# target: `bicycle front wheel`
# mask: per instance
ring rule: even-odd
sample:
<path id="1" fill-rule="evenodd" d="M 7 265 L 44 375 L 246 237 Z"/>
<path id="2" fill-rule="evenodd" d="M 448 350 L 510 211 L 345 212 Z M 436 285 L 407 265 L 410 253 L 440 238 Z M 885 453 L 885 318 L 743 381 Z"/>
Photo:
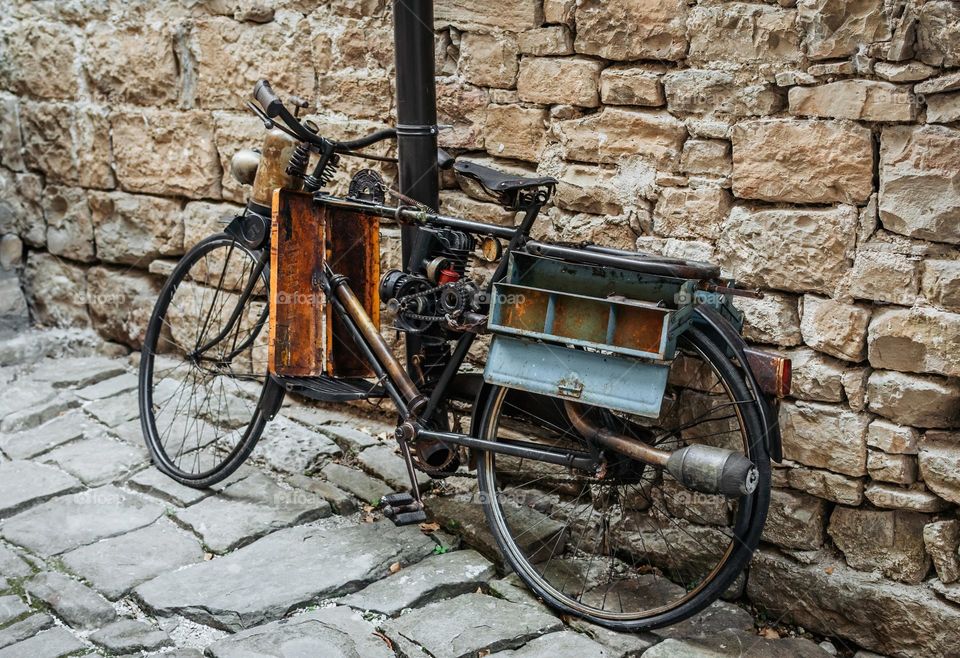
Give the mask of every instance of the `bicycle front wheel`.
<path id="1" fill-rule="evenodd" d="M 680 338 L 678 356 L 673 362 L 659 418 L 644 418 L 597 407 L 586 408 L 595 424 L 669 451 L 698 443 L 734 450 L 754 461 L 760 476 L 755 492 L 737 499 L 689 491 L 661 467 L 651 466 L 605 449 L 601 468 L 596 474 L 485 451 L 479 460 L 479 486 L 488 522 L 506 561 L 538 596 L 555 609 L 619 631 L 640 631 L 672 624 L 691 616 L 718 598 L 743 571 L 759 541 L 769 501 L 770 465 L 757 404 L 744 379 L 722 349 L 701 332 L 691 329 Z M 495 387 L 479 414 L 479 437 L 491 440 L 518 440 L 581 452 L 599 449 L 578 433 L 564 410 L 563 400 Z"/>
<path id="2" fill-rule="evenodd" d="M 156 467 L 182 484 L 198 488 L 208 487 L 232 474 L 243 462 L 256 444 L 267 422 L 257 403 L 267 383 L 268 267 L 265 254 L 251 251 L 227 234 L 216 234 L 201 241 L 179 261 L 162 289 L 149 322 L 141 355 L 139 378 L 139 403 L 143 435 Z"/>

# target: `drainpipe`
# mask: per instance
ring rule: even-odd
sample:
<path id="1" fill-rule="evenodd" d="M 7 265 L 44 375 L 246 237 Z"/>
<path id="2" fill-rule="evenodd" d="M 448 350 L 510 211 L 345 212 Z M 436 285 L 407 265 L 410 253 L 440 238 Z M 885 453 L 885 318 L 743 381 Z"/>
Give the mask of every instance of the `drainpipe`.
<path id="1" fill-rule="evenodd" d="M 401 193 L 435 210 L 439 207 L 439 184 L 437 158 L 437 127 L 433 6 L 432 0 L 393 0 L 395 47 L 399 176 L 399 189 Z M 403 262 L 415 270 L 421 269 L 418 264 L 409 264 L 410 256 L 418 239 L 418 228 L 403 226 L 401 236 Z M 407 334 L 406 339 L 407 370 L 412 370 L 412 355 L 420 350 L 420 337 Z"/>

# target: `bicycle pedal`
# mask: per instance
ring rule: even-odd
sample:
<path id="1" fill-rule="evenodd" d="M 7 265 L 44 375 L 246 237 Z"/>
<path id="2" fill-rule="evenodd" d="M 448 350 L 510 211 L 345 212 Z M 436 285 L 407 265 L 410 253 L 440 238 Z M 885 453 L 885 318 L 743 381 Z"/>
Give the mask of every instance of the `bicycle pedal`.
<path id="1" fill-rule="evenodd" d="M 385 507 L 387 506 L 395 508 L 413 504 L 415 499 L 407 492 L 399 492 L 397 493 L 387 494 L 381 498 L 380 507 Z"/>
<path id="2" fill-rule="evenodd" d="M 407 512 L 401 512 L 394 515 L 391 519 L 395 526 L 401 526 L 417 524 L 425 522 L 428 517 L 423 509 Z"/>

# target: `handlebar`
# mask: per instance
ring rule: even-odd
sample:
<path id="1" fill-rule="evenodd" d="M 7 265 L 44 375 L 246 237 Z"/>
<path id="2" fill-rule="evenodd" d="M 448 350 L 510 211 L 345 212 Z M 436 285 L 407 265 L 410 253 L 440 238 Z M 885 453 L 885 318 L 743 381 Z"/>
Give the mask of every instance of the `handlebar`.
<path id="1" fill-rule="evenodd" d="M 279 98 L 274 92 L 269 82 L 265 79 L 261 79 L 254 86 L 253 96 L 257 101 L 268 117 L 273 118 L 279 115 L 283 108 L 283 104 Z"/>
<path id="2" fill-rule="evenodd" d="M 293 135 L 302 141 L 315 145 L 325 152 L 345 154 L 397 136 L 397 131 L 393 128 L 383 129 L 356 139 L 342 142 L 327 139 L 309 130 L 286 108 L 281 100 L 273 90 L 268 80 L 262 78 L 254 85 L 253 96 L 267 117 L 272 120 L 278 118 L 282 121 Z M 453 165 L 454 158 L 442 149 L 438 149 L 438 163 L 440 167 L 446 169 Z"/>
<path id="3" fill-rule="evenodd" d="M 396 130 L 391 128 L 378 131 L 366 136 L 350 141 L 340 142 L 328 140 L 304 127 L 302 123 L 293 115 L 289 112 L 266 79 L 261 79 L 254 86 L 253 95 L 267 117 L 271 119 L 279 118 L 298 139 L 315 145 L 325 150 L 329 148 L 335 153 L 346 153 L 372 144 L 396 136 Z"/>

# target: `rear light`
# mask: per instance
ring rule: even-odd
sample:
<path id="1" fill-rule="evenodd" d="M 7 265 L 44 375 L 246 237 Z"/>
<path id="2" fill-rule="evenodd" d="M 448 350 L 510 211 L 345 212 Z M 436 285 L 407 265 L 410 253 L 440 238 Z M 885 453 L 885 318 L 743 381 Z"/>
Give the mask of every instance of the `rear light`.
<path id="1" fill-rule="evenodd" d="M 791 390 L 792 364 L 791 359 L 776 353 L 748 347 L 745 351 L 747 362 L 757 381 L 762 392 L 780 398 L 788 396 Z"/>

